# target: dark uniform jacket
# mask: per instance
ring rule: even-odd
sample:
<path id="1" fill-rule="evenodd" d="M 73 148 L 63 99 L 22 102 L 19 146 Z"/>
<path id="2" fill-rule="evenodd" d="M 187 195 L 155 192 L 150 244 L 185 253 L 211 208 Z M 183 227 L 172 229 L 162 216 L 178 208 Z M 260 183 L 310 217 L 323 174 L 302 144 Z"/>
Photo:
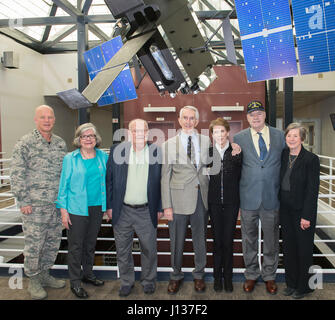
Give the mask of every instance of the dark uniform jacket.
<path id="1" fill-rule="evenodd" d="M 293 166 L 289 181 L 290 181 L 290 189 L 289 193 L 290 206 L 300 214 L 303 219 L 311 221 L 316 219 L 318 194 L 320 181 L 320 164 L 318 156 L 308 151 L 303 146 Z M 288 166 L 289 156 L 289 149 L 287 148 L 282 151 L 281 164 L 280 181 L 282 181 Z"/>
<path id="2" fill-rule="evenodd" d="M 230 143 L 228 148 L 225 152 L 223 160 L 223 170 L 221 173 L 221 157 L 218 151 L 215 146 L 209 148 L 209 156 L 213 158 L 209 171 L 210 177 L 208 199 L 208 204 L 221 204 L 221 178 L 223 182 L 223 204 L 234 204 L 238 205 L 240 200 L 239 195 L 239 184 L 241 175 L 242 155 L 242 151 L 239 155 L 232 156 L 232 147 Z"/>

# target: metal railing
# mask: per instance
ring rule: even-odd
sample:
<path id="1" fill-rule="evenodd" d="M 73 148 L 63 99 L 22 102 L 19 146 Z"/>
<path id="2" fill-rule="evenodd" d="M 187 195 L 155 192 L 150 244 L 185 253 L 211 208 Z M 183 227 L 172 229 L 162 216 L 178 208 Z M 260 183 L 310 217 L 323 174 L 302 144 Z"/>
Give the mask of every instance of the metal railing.
<path id="1" fill-rule="evenodd" d="M 313 257 L 318 258 L 323 257 L 334 267 L 321 270 L 325 273 L 335 274 L 335 253 L 331 246 L 335 241 L 335 179 L 335 170 L 334 166 L 335 162 L 335 158 L 319 155 L 321 162 L 320 180 L 321 180 L 318 204 L 318 218 L 316 228 L 316 234 L 314 243 L 321 253 L 314 253 Z M 6 229 L 15 226 L 22 226 L 21 218 L 21 214 L 16 204 L 16 201 L 9 189 L 4 192 L 0 193 L 0 204 L 6 201 L 12 201 L 12 204 L 1 209 L 0 208 L 0 267 L 23 268 L 23 264 L 8 262 L 14 257 L 23 253 L 24 239 L 23 234 L 9 236 L 1 233 Z M 2 183 L 2 187 L 10 188 L 10 180 L 9 171 L 10 159 L 0 159 L 1 168 L 0 171 L 0 179 Z M 262 247 L 263 242 L 261 228 L 261 224 L 259 221 L 258 253 L 258 257 L 261 267 L 261 261 L 263 256 Z M 118 269 L 116 265 L 108 266 L 95 265 L 94 270 L 115 271 L 118 273 Z M 115 250 L 98 250 L 94 254 L 106 256 L 116 255 Z M 98 237 L 98 241 L 105 241 L 114 242 L 114 237 Z M 158 267 L 158 272 L 169 272 L 173 270 L 169 267 Z M 67 269 L 67 265 L 56 264 L 53 269 Z M 168 228 L 167 223 L 159 223 L 158 229 L 164 229 Z M 244 272 L 245 268 L 233 268 L 234 273 L 240 273 Z M 159 251 L 157 255 L 162 256 L 170 255 L 170 252 Z M 162 242 L 170 242 L 169 238 L 158 238 L 157 241 Z M 323 235 L 326 235 L 326 239 L 321 239 L 317 230 L 321 230 Z M 234 257 L 239 257 L 243 256 L 242 252 L 234 252 Z M 184 256 L 193 256 L 194 252 L 184 252 Z M 194 268 L 183 268 L 183 272 L 191 272 Z M 111 227 L 111 224 L 103 222 L 101 227 Z M 242 243 L 242 238 L 234 239 L 234 243 Z M 284 273 L 284 268 L 278 268 L 276 273 Z M 67 250 L 59 250 L 59 254 L 67 254 Z M 204 272 L 212 272 L 214 268 L 206 268 Z M 139 255 L 140 251 L 133 251 L 134 256 Z M 140 271 L 141 267 L 135 267 L 135 271 Z M 186 242 L 190 242 L 193 240 L 187 237 Z M 207 252 L 207 256 L 212 256 L 212 252 Z M 208 243 L 213 242 L 212 238 L 207 240 Z M 240 230 L 240 224 L 235 227 Z M 67 237 L 62 237 L 62 240 L 67 240 Z M 140 239 L 134 238 L 134 243 Z M 280 252 L 279 257 L 284 256 Z M 2 260 L 1 255 L 5 255 Z"/>

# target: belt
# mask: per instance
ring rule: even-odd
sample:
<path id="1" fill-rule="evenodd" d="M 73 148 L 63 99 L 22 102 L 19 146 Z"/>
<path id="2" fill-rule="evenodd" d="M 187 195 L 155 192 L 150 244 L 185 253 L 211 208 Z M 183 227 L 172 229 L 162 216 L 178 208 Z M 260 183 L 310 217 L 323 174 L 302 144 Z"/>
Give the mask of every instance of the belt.
<path id="1" fill-rule="evenodd" d="M 137 205 L 132 205 L 124 203 L 122 204 L 124 205 L 134 209 L 144 208 L 148 206 L 148 203 Z"/>

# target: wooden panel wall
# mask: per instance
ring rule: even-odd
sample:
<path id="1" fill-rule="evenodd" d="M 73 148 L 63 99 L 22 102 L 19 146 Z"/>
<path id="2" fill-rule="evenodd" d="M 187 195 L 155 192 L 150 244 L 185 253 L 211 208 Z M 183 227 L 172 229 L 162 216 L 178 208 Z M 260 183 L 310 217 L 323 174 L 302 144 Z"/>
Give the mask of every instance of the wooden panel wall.
<path id="1" fill-rule="evenodd" d="M 248 127 L 246 116 L 246 111 L 240 112 L 211 112 L 211 106 L 234 106 L 237 104 L 245 106 L 252 100 L 256 99 L 261 101 L 265 104 L 265 82 L 247 83 L 245 70 L 238 66 L 216 66 L 215 71 L 218 77 L 205 91 L 195 95 L 186 95 L 178 94 L 174 99 L 168 95 L 160 96 L 148 75 L 144 77 L 137 92 L 139 98 L 124 103 L 124 127 L 128 126 L 129 121 L 135 118 L 143 118 L 150 122 L 150 127 L 161 127 L 157 118 L 165 119 L 163 122 L 171 122 L 177 130 L 179 126 L 177 119 L 181 108 L 186 105 L 192 105 L 197 107 L 200 113 L 200 122 L 197 128 L 200 132 L 201 129 L 208 129 L 211 120 L 215 119 L 220 116 L 227 117 L 231 117 L 232 129 L 237 130 Z M 158 113 L 148 113 L 143 111 L 143 107 L 148 107 L 149 103 L 153 107 L 161 107 L 176 106 L 176 113 L 156 112 Z"/>

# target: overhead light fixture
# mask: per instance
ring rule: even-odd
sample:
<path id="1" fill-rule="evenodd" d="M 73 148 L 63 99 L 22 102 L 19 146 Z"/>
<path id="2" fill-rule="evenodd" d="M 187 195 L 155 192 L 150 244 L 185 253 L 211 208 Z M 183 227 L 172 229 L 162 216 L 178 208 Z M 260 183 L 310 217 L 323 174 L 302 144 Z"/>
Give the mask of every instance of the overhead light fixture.
<path id="1" fill-rule="evenodd" d="M 227 112 L 236 111 L 244 111 L 244 106 L 212 106 L 211 109 L 211 111 L 216 112 L 225 112 L 229 111 Z"/>
<path id="2" fill-rule="evenodd" d="M 144 107 L 143 110 L 145 112 L 176 112 L 176 107 L 155 107 L 147 106 L 149 107 Z"/>

